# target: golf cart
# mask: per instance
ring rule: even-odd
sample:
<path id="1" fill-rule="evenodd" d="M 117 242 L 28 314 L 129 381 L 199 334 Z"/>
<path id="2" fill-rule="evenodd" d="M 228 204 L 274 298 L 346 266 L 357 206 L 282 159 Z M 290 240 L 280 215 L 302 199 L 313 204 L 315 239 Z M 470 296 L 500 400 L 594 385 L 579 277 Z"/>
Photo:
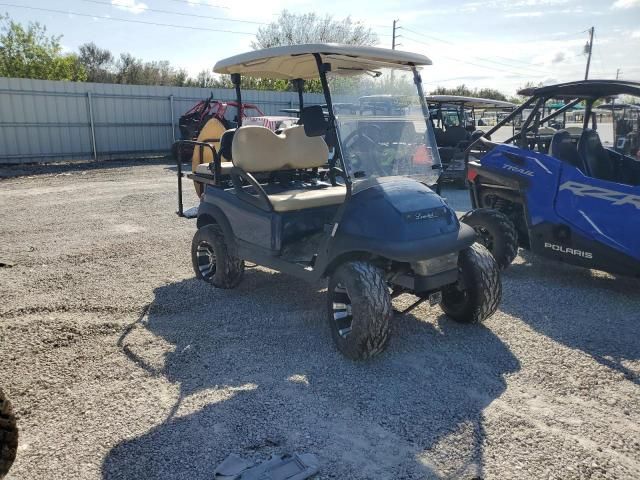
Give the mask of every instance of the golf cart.
<path id="1" fill-rule="evenodd" d="M 0 388 L 0 479 L 4 477 L 8 472 L 15 459 L 18 445 L 18 430 L 16 424 L 16 419 L 10 402 L 5 396 L 4 392 Z"/>
<path id="2" fill-rule="evenodd" d="M 519 246 L 551 259 L 617 274 L 640 276 L 640 163 L 633 157 L 604 146 L 598 133 L 594 105 L 600 99 L 622 95 L 640 96 L 640 83 L 602 80 L 587 80 L 523 90 L 520 94 L 531 97 L 510 116 L 518 115 L 523 109 L 532 109 L 519 132 L 500 145 L 486 138 L 508 121 L 509 117 L 474 142 L 468 149 L 468 174 L 473 210 L 460 220 L 476 228 L 480 241 L 491 250 L 501 268 L 507 267 L 515 257 Z M 585 104 L 584 121 L 580 130 L 558 130 L 548 139 L 546 133 L 540 133 L 541 126 L 581 103 Z M 564 106 L 545 116 L 541 116 L 541 108 L 550 99 L 564 100 Z"/>
<path id="3" fill-rule="evenodd" d="M 509 102 L 490 99 L 449 95 L 430 95 L 426 97 L 429 107 L 439 153 L 444 168 L 441 181 L 446 182 L 451 182 L 461 187 L 466 187 L 465 150 L 473 140 L 484 133 L 476 128 L 478 124 L 489 123 L 485 120 L 481 122 L 487 112 L 497 112 L 511 111 L 516 108 L 515 104 Z M 482 115 L 476 122 L 476 114 Z"/>
<path id="4" fill-rule="evenodd" d="M 405 312 L 426 301 L 441 308 L 453 320 L 467 323 L 480 322 L 495 312 L 501 298 L 501 284 L 498 267 L 489 252 L 475 241 L 474 229 L 459 223 L 454 211 L 427 186 L 435 184 L 440 174 L 440 164 L 418 68 L 432 62 L 422 55 L 385 49 L 331 44 L 308 44 L 257 50 L 219 61 L 213 71 L 230 75 L 241 104 L 241 76 L 296 80 L 301 101 L 299 124 L 274 132 L 264 127 L 240 125 L 223 133 L 219 151 L 205 143 L 214 153 L 207 175 L 194 174 L 206 186 L 197 213 L 197 230 L 192 243 L 192 261 L 196 276 L 219 288 L 235 288 L 242 279 L 245 260 L 312 282 L 328 278 L 327 306 L 330 331 L 339 351 L 352 359 L 365 359 L 381 352 L 388 342 L 393 297 L 409 292 L 418 298 Z M 387 117 L 360 112 L 337 113 L 332 101 L 349 102 L 384 87 L 394 94 L 395 87 L 413 88 L 416 93 L 404 111 L 405 138 L 412 141 L 378 142 L 367 133 L 385 120 L 398 122 L 398 116 Z M 320 79 L 327 106 L 328 119 L 320 105 L 302 106 L 304 80 Z"/>

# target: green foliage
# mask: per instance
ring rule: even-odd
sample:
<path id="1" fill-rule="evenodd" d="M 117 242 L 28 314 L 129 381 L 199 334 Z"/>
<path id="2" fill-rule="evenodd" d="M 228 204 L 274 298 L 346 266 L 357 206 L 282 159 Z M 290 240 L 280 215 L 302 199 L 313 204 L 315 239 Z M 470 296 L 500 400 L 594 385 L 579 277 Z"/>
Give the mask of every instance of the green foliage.
<path id="1" fill-rule="evenodd" d="M 87 81 L 91 82 L 106 83 L 114 83 L 113 65 L 114 59 L 112 53 L 108 50 L 99 48 L 94 42 L 82 44 L 79 48 L 79 61 L 85 68 L 87 72 Z"/>
<path id="2" fill-rule="evenodd" d="M 233 89 L 234 86 L 229 75 L 216 75 L 211 71 L 203 70 L 197 75 L 195 79 L 187 79 L 186 86 L 205 88 L 220 88 Z M 288 80 L 262 78 L 242 77 L 241 84 L 241 89 L 280 91 L 296 91 Z M 322 88 L 319 80 L 314 79 L 305 81 L 305 92 L 316 93 L 322 93 Z"/>
<path id="3" fill-rule="evenodd" d="M 454 88 L 437 87 L 431 94 L 436 95 L 447 95 L 466 96 L 490 99 L 504 101 L 508 100 L 507 96 L 495 89 L 490 88 L 474 89 L 468 88 L 464 83 Z"/>
<path id="4" fill-rule="evenodd" d="M 37 23 L 30 23 L 25 29 L 21 24 L 14 22 L 7 16 L 0 16 L 0 76 L 19 78 L 84 81 L 87 77 L 86 72 L 77 55 L 73 54 L 63 54 L 59 36 L 49 36 L 45 27 Z"/>

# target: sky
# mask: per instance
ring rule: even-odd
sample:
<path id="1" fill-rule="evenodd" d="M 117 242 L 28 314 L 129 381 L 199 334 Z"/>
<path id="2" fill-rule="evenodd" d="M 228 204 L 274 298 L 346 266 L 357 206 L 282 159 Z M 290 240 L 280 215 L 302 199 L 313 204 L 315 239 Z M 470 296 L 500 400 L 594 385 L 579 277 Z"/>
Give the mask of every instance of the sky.
<path id="1" fill-rule="evenodd" d="M 348 16 L 372 28 L 379 36 L 379 46 L 391 47 L 392 19 L 398 19 L 399 49 L 423 53 L 433 60 L 433 65 L 425 68 L 422 76 L 428 92 L 437 86 L 454 87 L 463 83 L 472 88 L 492 87 L 511 95 L 527 82 L 553 83 L 584 78 L 586 59 L 584 52 L 590 26 L 596 27 L 590 78 L 615 78 L 618 71 L 621 79 L 640 81 L 640 0 L 456 0 L 388 1 L 366 0 L 295 0 L 0 0 L 0 10 L 20 22 L 37 21 L 47 26 L 50 33 L 63 35 L 62 44 L 66 51 L 75 51 L 81 44 L 92 41 L 116 54 L 127 52 L 145 60 L 168 60 L 177 67 L 184 68 L 193 76 L 203 69 L 211 69 L 217 60 L 249 50 L 254 33 L 263 24 L 274 21 L 284 8 L 294 13 L 315 12 L 341 18 Z"/>

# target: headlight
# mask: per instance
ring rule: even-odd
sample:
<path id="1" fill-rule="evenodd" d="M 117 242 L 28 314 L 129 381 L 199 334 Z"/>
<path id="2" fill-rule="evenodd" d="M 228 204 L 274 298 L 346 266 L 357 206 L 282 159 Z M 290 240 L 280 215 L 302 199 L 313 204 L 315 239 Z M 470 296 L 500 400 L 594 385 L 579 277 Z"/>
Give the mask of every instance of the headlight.
<path id="1" fill-rule="evenodd" d="M 416 274 L 424 276 L 437 274 L 457 268 L 458 252 L 454 252 L 441 256 L 433 258 L 427 260 L 423 260 L 411 263 L 411 267 Z"/>

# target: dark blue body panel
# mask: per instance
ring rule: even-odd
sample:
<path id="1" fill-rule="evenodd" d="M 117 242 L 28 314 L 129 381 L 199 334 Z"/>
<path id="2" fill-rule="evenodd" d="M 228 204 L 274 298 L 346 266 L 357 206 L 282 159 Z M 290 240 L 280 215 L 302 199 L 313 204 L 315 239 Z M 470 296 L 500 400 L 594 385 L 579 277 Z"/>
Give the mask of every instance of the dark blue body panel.
<path id="1" fill-rule="evenodd" d="M 459 223 L 454 211 L 446 205 L 442 198 L 425 185 L 414 180 L 404 177 L 385 177 L 365 181 L 355 186 L 352 198 L 346 207 L 339 231 L 340 234 L 358 235 L 390 242 L 402 242 L 423 239 L 446 233 L 458 231 Z"/>
<path id="2" fill-rule="evenodd" d="M 228 239 L 233 239 L 233 245 L 245 259 L 300 275 L 324 275 L 336 259 L 345 254 L 363 253 L 375 255 L 397 262 L 411 262 L 428 259 L 468 248 L 475 240 L 475 233 L 471 227 L 459 223 L 454 211 L 436 194 L 424 184 L 405 177 L 386 177 L 357 182 L 337 227 L 331 236 L 333 221 L 339 205 L 321 207 L 289 212 L 278 212 L 262 209 L 243 200 L 231 189 L 224 190 L 207 185 L 198 213 L 198 226 L 213 222 L 219 224 Z M 309 270 L 293 264 L 289 269 L 280 255 L 287 244 L 306 241 L 308 237 L 325 231 L 328 242 L 320 248 L 316 269 Z"/>
<path id="3" fill-rule="evenodd" d="M 425 185 L 410 178 L 398 176 L 376 178 L 359 182 L 354 187 L 353 195 L 347 205 L 332 246 L 331 256 L 336 257 L 346 252 L 355 251 L 367 252 L 398 261 L 409 262 L 431 258 L 455 251 L 459 251 L 471 245 L 475 239 L 475 233 L 470 227 L 459 223 L 454 211 L 446 204 L 442 198 Z"/>

